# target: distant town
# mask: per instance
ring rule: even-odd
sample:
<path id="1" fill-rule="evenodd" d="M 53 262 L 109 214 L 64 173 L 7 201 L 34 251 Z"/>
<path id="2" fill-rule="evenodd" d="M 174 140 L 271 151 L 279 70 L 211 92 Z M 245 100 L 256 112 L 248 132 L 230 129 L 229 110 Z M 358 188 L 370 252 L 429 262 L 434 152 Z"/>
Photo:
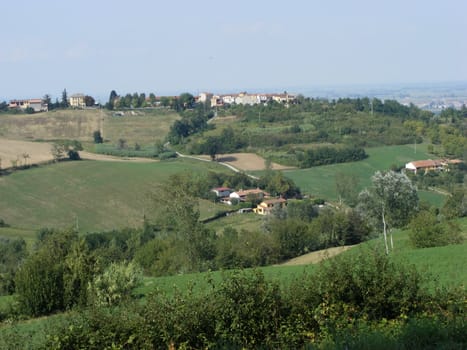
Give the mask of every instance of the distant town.
<path id="1" fill-rule="evenodd" d="M 319 99 L 330 99 L 367 97 L 385 100 L 395 100 L 404 105 L 408 106 L 412 104 L 422 109 L 436 113 L 449 108 L 460 109 L 467 104 L 467 86 L 451 90 L 442 90 L 424 91 L 413 89 L 401 89 L 361 90 L 357 89 L 352 91 L 341 89 L 320 89 L 310 90 L 306 95 L 314 95 Z M 220 107 L 233 104 L 244 105 L 266 104 L 271 102 L 275 102 L 287 105 L 297 102 L 304 94 L 290 93 L 286 91 L 279 93 L 249 93 L 245 91 L 237 93 L 221 93 L 202 92 L 192 98 L 194 103 L 205 103 L 212 107 Z M 171 105 L 180 96 L 157 96 L 151 92 L 148 96 L 143 93 L 136 96 L 140 103 L 134 104 L 135 94 L 115 95 L 113 101 L 113 108 L 137 108 L 166 107 Z M 46 94 L 43 98 L 19 99 L 11 99 L 8 104 L 4 103 L 11 110 L 20 110 L 34 113 L 48 111 L 53 103 Z M 106 102 L 102 103 L 92 96 L 82 93 L 74 93 L 67 97 L 67 107 L 80 109 L 85 108 L 103 106 Z M 64 103 L 56 100 L 55 104 Z"/>

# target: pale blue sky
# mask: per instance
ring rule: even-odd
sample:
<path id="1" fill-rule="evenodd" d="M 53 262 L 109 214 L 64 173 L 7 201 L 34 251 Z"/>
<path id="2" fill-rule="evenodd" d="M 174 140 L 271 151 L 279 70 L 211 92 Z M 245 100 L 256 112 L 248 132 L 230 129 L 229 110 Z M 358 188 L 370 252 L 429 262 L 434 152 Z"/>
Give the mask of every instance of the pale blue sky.
<path id="1" fill-rule="evenodd" d="M 0 5 L 0 99 L 40 97 L 49 92 L 56 99 L 65 87 L 69 94 L 78 92 L 106 98 L 113 88 L 119 93 L 150 92 L 161 94 L 177 94 L 182 92 L 260 90 L 287 90 L 300 93 L 300 88 L 312 86 L 327 86 L 458 81 L 467 81 L 467 0 L 287 0 L 185 1 L 113 0 L 3 0 Z"/>

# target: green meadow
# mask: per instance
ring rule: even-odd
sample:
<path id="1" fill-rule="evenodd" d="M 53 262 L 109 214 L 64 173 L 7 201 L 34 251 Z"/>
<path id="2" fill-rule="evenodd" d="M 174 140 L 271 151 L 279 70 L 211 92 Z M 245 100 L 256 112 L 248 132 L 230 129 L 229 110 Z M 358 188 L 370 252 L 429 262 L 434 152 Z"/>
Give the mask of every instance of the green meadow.
<path id="1" fill-rule="evenodd" d="M 210 171 L 228 171 L 215 163 L 200 162 L 187 159 L 176 159 L 166 161 L 145 163 L 88 161 L 66 162 L 15 172 L 10 175 L 0 178 L 0 217 L 13 227 L 27 234 L 29 230 L 36 230 L 42 227 L 78 227 L 81 232 L 104 230 L 126 227 L 138 227 L 142 225 L 144 215 L 150 217 L 151 203 L 157 200 L 157 193 L 153 192 L 155 185 L 167 180 L 173 174 L 186 172 L 203 175 Z M 208 217 L 224 207 L 203 200 L 200 205 L 201 217 Z M 9 235 L 15 234 L 11 228 L 1 230 Z"/>
<path id="2" fill-rule="evenodd" d="M 359 179 L 359 190 L 363 189 L 371 184 L 371 176 L 378 170 L 382 171 L 390 169 L 393 166 L 403 166 L 408 162 L 415 160 L 429 159 L 434 157 L 427 152 L 427 145 L 423 144 L 418 144 L 415 149 L 414 145 L 385 146 L 365 149 L 369 157 L 361 161 L 320 166 L 304 169 L 285 170 L 284 174 L 292 179 L 301 189 L 303 193 L 309 194 L 315 197 L 320 197 L 332 200 L 337 200 L 337 195 L 335 185 L 335 174 L 340 173 L 352 174 Z M 444 200 L 444 196 L 440 194 L 426 191 L 420 191 L 419 195 L 422 200 L 426 200 L 435 205 L 440 206 Z"/>

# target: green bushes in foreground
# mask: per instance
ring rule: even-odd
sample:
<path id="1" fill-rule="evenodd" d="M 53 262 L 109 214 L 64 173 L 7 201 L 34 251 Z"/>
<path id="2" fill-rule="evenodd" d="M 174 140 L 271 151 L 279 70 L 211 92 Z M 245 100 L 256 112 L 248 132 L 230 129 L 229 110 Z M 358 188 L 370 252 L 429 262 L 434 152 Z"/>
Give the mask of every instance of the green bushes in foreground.
<path id="1" fill-rule="evenodd" d="M 147 299 L 145 303 L 133 302 L 113 308 L 101 307 L 86 310 L 72 317 L 60 327 L 49 333 L 46 349 L 101 349 L 105 348 L 146 349 L 171 348 L 196 349 L 243 348 L 270 348 L 293 349 L 299 348 L 340 349 L 418 349 L 437 348 L 462 349 L 467 343 L 467 326 L 465 322 L 465 308 L 467 297 L 464 290 L 428 294 L 422 286 L 423 277 L 412 267 L 395 261 L 390 257 L 372 250 L 361 250 L 356 254 L 342 255 L 321 266 L 316 273 L 305 274 L 286 287 L 280 288 L 276 281 L 268 281 L 260 271 L 237 271 L 226 274 L 220 284 L 210 282 L 202 294 L 191 289 L 183 293 L 177 292 L 171 296 L 157 291 Z"/>

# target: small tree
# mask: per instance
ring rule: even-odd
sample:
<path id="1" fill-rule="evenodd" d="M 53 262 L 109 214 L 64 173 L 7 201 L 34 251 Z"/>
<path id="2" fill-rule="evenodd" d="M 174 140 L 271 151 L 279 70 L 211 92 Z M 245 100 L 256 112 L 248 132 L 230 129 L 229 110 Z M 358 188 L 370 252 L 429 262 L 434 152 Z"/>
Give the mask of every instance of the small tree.
<path id="1" fill-rule="evenodd" d="M 119 140 L 118 138 L 117 144 L 117 148 L 121 150 L 126 148 L 127 144 L 126 146 L 127 141 L 125 139 L 121 138 Z"/>
<path id="2" fill-rule="evenodd" d="M 389 251 L 386 234 L 390 233 L 390 239 L 391 249 L 393 249 L 393 240 L 391 228 L 402 227 L 408 223 L 412 215 L 418 209 L 418 197 L 416 188 L 412 184 L 409 178 L 404 174 L 391 171 L 384 173 L 377 171 L 372 178 L 372 186 L 368 189 L 366 189 L 359 194 L 359 199 L 358 210 L 376 226 L 382 229 L 387 255 Z"/>
<path id="3" fill-rule="evenodd" d="M 422 211 L 414 217 L 409 226 L 410 230 L 409 234 L 409 238 L 412 245 L 417 248 L 422 248 L 440 246 L 461 243 L 463 239 L 461 233 L 460 227 L 456 223 L 448 221 L 446 222 L 439 222 L 435 214 L 428 211 Z"/>
<path id="4" fill-rule="evenodd" d="M 103 139 L 100 131 L 98 130 L 96 131 L 94 131 L 93 134 L 94 143 L 96 144 L 100 144 L 103 143 Z"/>
<path id="5" fill-rule="evenodd" d="M 67 140 L 63 141 L 55 142 L 52 146 L 51 152 L 55 161 L 59 161 L 64 158 L 65 153 L 69 158 L 71 160 L 81 160 L 78 151 L 84 150 L 80 142 L 76 140 Z"/>
<path id="6" fill-rule="evenodd" d="M 92 96 L 86 95 L 84 98 L 85 104 L 87 107 L 91 107 L 95 105 L 95 100 Z"/>
<path id="7" fill-rule="evenodd" d="M 89 282 L 88 290 L 95 305 L 110 306 L 117 305 L 122 301 L 130 297 L 132 290 L 139 285 L 142 279 L 142 271 L 138 266 L 131 262 L 129 263 L 112 263 L 102 274 L 95 277 L 91 284 Z"/>

